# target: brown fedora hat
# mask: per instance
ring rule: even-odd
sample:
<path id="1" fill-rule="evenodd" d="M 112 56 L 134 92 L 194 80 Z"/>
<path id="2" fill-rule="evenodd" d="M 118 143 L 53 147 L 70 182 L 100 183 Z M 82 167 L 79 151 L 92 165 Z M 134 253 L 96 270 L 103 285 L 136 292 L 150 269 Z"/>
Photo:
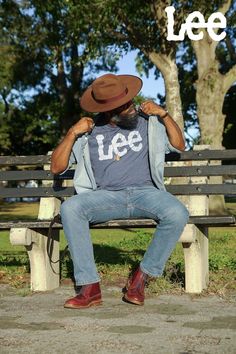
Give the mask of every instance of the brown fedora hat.
<path id="1" fill-rule="evenodd" d="M 105 74 L 94 81 L 87 89 L 83 94 L 80 100 L 80 104 L 83 109 L 88 112 L 104 112 L 112 110 L 121 106 L 129 101 L 137 95 L 140 90 L 142 86 L 142 80 L 136 76 L 130 75 L 123 75 Z"/>

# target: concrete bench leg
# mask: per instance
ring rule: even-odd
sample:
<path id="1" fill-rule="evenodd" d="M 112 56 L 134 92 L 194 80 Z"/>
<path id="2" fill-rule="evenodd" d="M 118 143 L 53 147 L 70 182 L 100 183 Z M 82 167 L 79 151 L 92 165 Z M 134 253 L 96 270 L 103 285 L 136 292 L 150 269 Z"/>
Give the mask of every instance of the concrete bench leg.
<path id="1" fill-rule="evenodd" d="M 10 240 L 13 245 L 24 245 L 28 253 L 30 261 L 31 279 L 31 290 L 36 291 L 42 291 L 51 290 L 59 287 L 59 230 L 52 230 L 53 246 L 50 250 L 50 259 L 48 253 L 48 230 L 44 230 L 36 231 L 26 228 L 12 228 L 10 231 Z M 51 257 L 52 263 L 50 260 Z"/>
<path id="2" fill-rule="evenodd" d="M 185 289 L 187 293 L 201 293 L 203 289 L 207 288 L 209 281 L 209 272 L 208 249 L 208 228 L 198 228 L 195 226 L 196 230 L 195 237 L 195 242 L 191 243 L 182 243 L 184 252 L 185 264 Z"/>
<path id="3" fill-rule="evenodd" d="M 201 293 L 201 291 L 207 287 L 209 280 L 209 272 L 208 249 L 208 228 L 204 227 L 199 228 L 193 225 L 195 233 L 195 237 L 192 243 L 183 243 L 185 262 L 185 284 L 186 292 L 191 293 Z M 189 206 L 190 215 L 209 215 L 209 200 L 208 196 L 204 195 L 191 195 L 189 198 L 188 208 Z M 207 184 L 209 182 L 207 176 L 194 176 L 190 178 L 189 183 L 203 184 Z M 192 164 L 194 166 L 207 166 L 209 161 L 193 161 Z M 198 151 L 211 148 L 207 145 L 200 145 L 198 146 L 194 146 L 194 150 L 198 150 Z"/>

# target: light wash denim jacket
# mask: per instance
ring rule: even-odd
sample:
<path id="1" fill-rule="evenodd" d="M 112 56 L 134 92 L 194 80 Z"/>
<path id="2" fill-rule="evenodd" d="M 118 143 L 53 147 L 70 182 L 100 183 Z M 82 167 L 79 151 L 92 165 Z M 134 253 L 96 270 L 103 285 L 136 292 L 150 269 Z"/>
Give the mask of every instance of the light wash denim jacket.
<path id="1" fill-rule="evenodd" d="M 171 152 L 181 152 L 173 147 L 170 143 L 167 135 L 165 126 L 157 116 L 149 116 L 148 123 L 148 133 L 149 155 L 151 174 L 153 181 L 158 189 L 165 190 L 163 174 L 164 174 L 164 168 L 165 154 Z M 92 169 L 90 158 L 89 149 L 88 138 L 85 134 L 80 137 L 78 137 L 73 146 L 67 170 L 71 165 L 73 163 L 77 163 L 74 178 L 74 186 L 78 194 L 84 191 L 92 191 L 97 189 L 97 187 Z"/>

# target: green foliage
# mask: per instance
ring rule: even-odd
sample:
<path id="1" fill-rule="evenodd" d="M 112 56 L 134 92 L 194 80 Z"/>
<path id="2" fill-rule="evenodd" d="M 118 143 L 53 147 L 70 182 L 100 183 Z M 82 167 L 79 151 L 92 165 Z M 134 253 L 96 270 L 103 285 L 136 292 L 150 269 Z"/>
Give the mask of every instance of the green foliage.
<path id="1" fill-rule="evenodd" d="M 44 2 L 36 0 L 23 1 L 1 0 L 0 25 L 1 44 L 0 51 L 0 120 L 1 124 L 0 133 L 0 154 L 28 154 L 45 153 L 55 145 L 61 135 L 65 133 L 71 125 L 80 118 L 81 112 L 79 98 L 84 89 L 91 81 L 99 70 L 111 71 L 116 69 L 115 63 L 119 56 L 113 56 L 110 50 L 106 50 L 91 26 L 96 14 L 92 9 L 93 5 L 86 1 L 81 1 L 75 5 L 73 1 L 61 0 L 50 2 Z"/>
<path id="2" fill-rule="evenodd" d="M 225 115 L 226 113 L 226 118 L 224 128 L 225 126 L 223 137 L 223 146 L 228 149 L 235 149 L 236 147 L 236 138 L 235 140 L 236 132 L 236 117 L 235 113 L 236 101 L 236 84 L 229 89 L 229 90 L 226 95 L 224 103 L 223 112 Z"/>
<path id="3" fill-rule="evenodd" d="M 194 84 L 197 79 L 197 71 L 196 62 L 190 42 L 186 39 L 184 43 L 166 41 L 166 16 L 158 16 L 159 12 L 169 5 L 168 1 L 157 0 L 144 2 L 140 0 L 123 1 L 119 0 L 97 0 L 90 2 L 83 0 L 77 2 L 70 0 L 41 1 L 37 0 L 20 1 L 2 0 L 0 4 L 0 35 L 1 39 L 0 58 L 0 154 L 27 154 L 44 153 L 54 147 L 60 136 L 65 133 L 70 126 L 79 119 L 82 113 L 79 104 L 79 98 L 85 88 L 95 77 L 100 70 L 117 71 L 115 63 L 121 54 L 137 48 L 136 68 L 139 74 L 148 76 L 150 68 L 154 68 L 156 77 L 161 74 L 150 58 L 151 53 L 166 55 L 175 60 L 177 54 L 181 92 L 186 129 L 197 124 L 195 90 Z M 201 0 L 182 1 L 171 1 L 176 8 L 175 19 L 175 30 L 176 32 L 189 13 L 195 10 L 201 11 L 206 19 L 225 1 L 219 0 L 212 2 Z M 231 28 L 235 22 L 235 13 L 233 5 L 227 15 L 228 25 L 227 32 L 227 40 L 221 42 L 217 47 L 216 53 L 221 71 L 224 75 L 235 63 L 235 53 L 233 49 L 235 41 L 234 33 Z M 159 97 L 160 102 L 164 104 L 165 98 Z"/>
<path id="4" fill-rule="evenodd" d="M 133 251 L 140 250 L 146 249 L 151 240 L 152 235 L 150 232 L 146 232 L 142 230 L 140 231 L 136 231 L 135 233 L 135 237 L 130 238 L 124 238 L 118 243 L 118 247 L 123 250 L 125 251 L 129 251 L 131 250 Z"/>
<path id="5" fill-rule="evenodd" d="M 3 266 L 8 267 L 15 266 L 13 267 L 22 266 L 26 266 L 26 272 L 28 272 L 30 271 L 29 266 L 29 261 L 28 257 L 27 252 L 19 252 L 15 253 L 11 252 L 5 252 L 2 254 L 0 254 L 0 267 Z"/>
<path id="6" fill-rule="evenodd" d="M 236 270 L 236 260 L 231 258 L 231 257 L 226 255 L 214 254 L 216 255 L 212 255 L 209 259 L 209 269 L 213 271 L 223 270 L 223 269 L 227 268 L 232 270 Z"/>

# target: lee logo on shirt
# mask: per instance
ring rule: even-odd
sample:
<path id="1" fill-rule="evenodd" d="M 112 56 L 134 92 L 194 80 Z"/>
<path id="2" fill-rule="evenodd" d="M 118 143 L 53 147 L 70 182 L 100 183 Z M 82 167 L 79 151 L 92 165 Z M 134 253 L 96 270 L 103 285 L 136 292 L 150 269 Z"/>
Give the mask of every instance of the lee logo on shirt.
<path id="1" fill-rule="evenodd" d="M 117 133 L 113 138 L 110 145 L 108 147 L 108 151 L 104 151 L 104 135 L 100 134 L 97 135 L 96 138 L 98 145 L 98 150 L 99 160 L 101 161 L 106 160 L 113 159 L 113 154 L 114 154 L 120 157 L 124 156 L 128 151 L 127 146 L 128 146 L 135 152 L 137 152 L 141 150 L 143 146 L 142 142 L 142 138 L 139 132 L 137 131 L 134 131 L 130 132 L 127 138 L 122 134 L 121 133 Z"/>

